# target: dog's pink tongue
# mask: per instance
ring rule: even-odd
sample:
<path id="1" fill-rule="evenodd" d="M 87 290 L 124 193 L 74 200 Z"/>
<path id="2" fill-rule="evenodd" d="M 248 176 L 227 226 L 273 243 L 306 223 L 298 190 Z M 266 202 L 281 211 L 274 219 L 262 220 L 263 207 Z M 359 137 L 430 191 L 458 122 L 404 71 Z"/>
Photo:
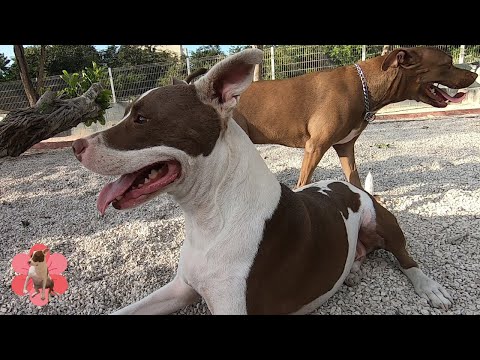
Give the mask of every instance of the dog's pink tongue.
<path id="1" fill-rule="evenodd" d="M 466 95 L 466 93 L 460 92 L 456 93 L 453 97 L 451 96 L 443 90 L 437 87 L 437 89 L 445 99 L 450 101 L 454 103 L 458 103 L 462 102 Z"/>
<path id="2" fill-rule="evenodd" d="M 102 189 L 98 197 L 97 202 L 97 208 L 99 212 L 103 215 L 106 209 L 115 198 L 119 196 L 124 194 L 128 188 L 132 185 L 136 178 L 137 174 L 135 173 L 131 173 L 123 175 L 117 180 L 115 182 L 109 183 Z"/>

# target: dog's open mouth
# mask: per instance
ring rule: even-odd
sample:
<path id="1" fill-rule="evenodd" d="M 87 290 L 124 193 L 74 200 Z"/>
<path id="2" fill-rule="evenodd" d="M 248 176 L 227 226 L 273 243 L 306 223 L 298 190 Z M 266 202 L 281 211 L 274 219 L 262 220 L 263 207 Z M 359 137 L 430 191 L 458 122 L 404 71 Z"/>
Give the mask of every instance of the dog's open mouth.
<path id="1" fill-rule="evenodd" d="M 132 173 L 122 175 L 119 179 L 106 185 L 99 194 L 97 202 L 97 208 L 102 215 L 110 204 L 116 209 L 121 210 L 135 207 L 147 201 L 151 198 L 155 196 L 155 193 L 172 183 L 181 176 L 181 166 L 179 162 L 175 160 L 170 160 L 153 164 Z"/>
<path id="2" fill-rule="evenodd" d="M 446 107 L 449 102 L 456 103 L 461 103 L 467 94 L 463 92 L 458 92 L 453 96 L 451 96 L 443 90 L 434 84 L 430 83 L 426 85 L 425 90 L 426 95 L 432 100 L 432 105 L 438 107 Z"/>

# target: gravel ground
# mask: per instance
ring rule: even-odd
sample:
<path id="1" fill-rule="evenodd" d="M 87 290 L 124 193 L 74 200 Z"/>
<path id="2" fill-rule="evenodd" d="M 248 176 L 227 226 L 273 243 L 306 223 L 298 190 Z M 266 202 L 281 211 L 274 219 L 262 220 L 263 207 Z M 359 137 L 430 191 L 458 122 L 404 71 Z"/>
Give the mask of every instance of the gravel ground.
<path id="1" fill-rule="evenodd" d="M 102 219 L 96 210 L 96 196 L 107 179 L 88 171 L 77 162 L 69 149 L 27 153 L 17 159 L 0 159 L 0 314 L 107 314 L 145 296 L 173 279 L 184 234 L 183 214 L 169 196 L 162 196 L 142 207 L 126 212 L 118 212 L 110 208 Z M 370 255 L 363 265 L 363 281 L 353 288 L 345 286 L 315 313 L 322 314 L 480 314 L 480 244 L 480 117 L 463 118 L 404 122 L 374 122 L 361 136 L 356 148 L 357 161 L 362 179 L 370 169 L 374 176 L 375 192 L 383 196 L 385 204 L 396 216 L 406 235 L 410 252 L 427 274 L 442 284 L 454 298 L 454 307 L 446 312 L 431 308 L 415 294 L 412 286 L 396 266 L 391 255 L 382 250 Z M 10 262 L 15 254 L 27 251 L 37 241 L 68 258 L 68 268 L 63 274 L 68 279 L 69 288 L 65 294 L 41 308 L 34 306 L 27 297 L 20 298 L 12 292 L 10 286 L 14 273 Z M 303 150 L 265 144 L 257 147 L 270 168 L 282 182 L 293 187 L 298 177 Z M 330 148 L 315 173 L 314 180 L 344 178 L 334 151 Z M 209 314 L 203 301 L 177 312 L 181 314 Z"/>

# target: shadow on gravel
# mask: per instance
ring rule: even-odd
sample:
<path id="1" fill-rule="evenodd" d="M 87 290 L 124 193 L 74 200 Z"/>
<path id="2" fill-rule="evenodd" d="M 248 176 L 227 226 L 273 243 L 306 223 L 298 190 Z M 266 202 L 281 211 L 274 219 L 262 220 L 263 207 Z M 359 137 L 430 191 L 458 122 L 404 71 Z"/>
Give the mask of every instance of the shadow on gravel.
<path id="1" fill-rule="evenodd" d="M 376 192 L 391 191 L 398 187 L 405 187 L 412 186 L 411 190 L 405 191 L 403 195 L 425 194 L 435 192 L 443 192 L 452 189 L 458 189 L 472 191 L 480 189 L 480 182 L 477 177 L 480 172 L 480 163 L 472 161 L 456 165 L 449 161 L 440 161 L 429 156 L 393 156 L 387 160 L 377 161 L 368 161 L 361 163 L 358 167 L 362 184 L 368 172 L 372 172 Z M 311 182 L 326 180 L 345 180 L 343 173 L 339 164 L 337 169 L 323 168 L 320 162 L 315 171 Z M 278 180 L 291 188 L 295 186 L 300 174 L 300 168 L 291 167 L 278 172 L 274 172 Z M 408 164 L 408 167 L 402 167 L 402 164 Z"/>

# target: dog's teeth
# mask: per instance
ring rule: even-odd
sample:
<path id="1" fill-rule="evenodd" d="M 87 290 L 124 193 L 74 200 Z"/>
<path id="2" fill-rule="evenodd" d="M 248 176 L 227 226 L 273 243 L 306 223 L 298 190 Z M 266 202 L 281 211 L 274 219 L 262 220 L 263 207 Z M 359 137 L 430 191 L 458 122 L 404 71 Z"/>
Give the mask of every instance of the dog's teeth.
<path id="1" fill-rule="evenodd" d="M 138 187 L 139 188 L 143 187 L 145 185 L 143 184 L 139 184 Z"/>
<path id="2" fill-rule="evenodd" d="M 146 184 L 151 180 L 149 178 L 145 178 L 144 183 Z"/>
<path id="3" fill-rule="evenodd" d="M 149 177 L 151 179 L 153 179 L 157 176 L 158 172 L 154 169 L 150 172 Z"/>

